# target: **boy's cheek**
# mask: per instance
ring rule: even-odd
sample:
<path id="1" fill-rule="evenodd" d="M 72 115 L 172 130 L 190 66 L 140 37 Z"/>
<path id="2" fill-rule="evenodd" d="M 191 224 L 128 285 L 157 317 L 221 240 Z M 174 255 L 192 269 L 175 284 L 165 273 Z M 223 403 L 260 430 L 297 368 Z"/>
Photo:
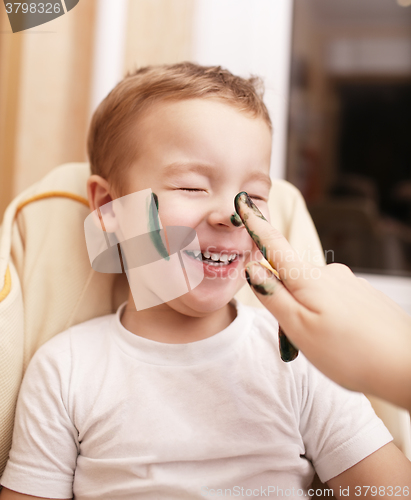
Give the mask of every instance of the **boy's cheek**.
<path id="1" fill-rule="evenodd" d="M 191 211 L 186 208 L 179 206 L 174 206 L 174 208 L 169 207 L 162 210 L 160 207 L 159 213 L 160 219 L 163 227 L 168 226 L 185 226 L 193 228 L 197 228 L 198 222 L 193 216 L 192 209 Z"/>
<path id="2" fill-rule="evenodd" d="M 200 215 L 198 214 L 198 210 L 196 210 L 192 200 L 188 200 L 180 196 L 167 193 L 167 195 L 159 195 L 159 215 L 163 226 L 179 225 L 194 228 L 198 225 L 201 219 Z"/>

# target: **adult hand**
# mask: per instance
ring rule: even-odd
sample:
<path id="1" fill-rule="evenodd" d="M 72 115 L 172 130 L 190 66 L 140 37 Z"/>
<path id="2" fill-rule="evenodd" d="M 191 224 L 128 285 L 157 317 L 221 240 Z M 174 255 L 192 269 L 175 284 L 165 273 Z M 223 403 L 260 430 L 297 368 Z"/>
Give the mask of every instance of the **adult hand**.
<path id="1" fill-rule="evenodd" d="M 324 374 L 346 388 L 374 395 L 411 410 L 411 317 L 393 301 L 372 287 L 366 280 L 355 277 L 349 268 L 341 264 L 332 264 L 319 268 L 301 260 L 282 234 L 269 224 L 245 192 L 238 194 L 235 199 L 235 207 L 247 230 L 269 263 L 277 272 L 281 281 L 270 270 L 255 261 L 247 265 L 248 282 L 261 302 L 277 319 L 288 338 Z"/>

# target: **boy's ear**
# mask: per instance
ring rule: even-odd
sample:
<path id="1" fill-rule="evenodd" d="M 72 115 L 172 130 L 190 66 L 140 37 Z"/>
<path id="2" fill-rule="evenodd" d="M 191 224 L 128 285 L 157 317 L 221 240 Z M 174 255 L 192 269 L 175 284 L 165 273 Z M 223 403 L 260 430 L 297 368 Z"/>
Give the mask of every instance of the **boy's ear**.
<path id="1" fill-rule="evenodd" d="M 115 217 L 115 214 L 110 205 L 104 209 L 104 223 L 99 208 L 112 202 L 115 197 L 111 187 L 107 180 L 100 176 L 93 174 L 87 179 L 87 193 L 91 212 L 97 211 L 98 216 L 100 220 L 100 229 L 102 225 L 105 231 L 110 232 L 115 232 L 117 225 Z"/>

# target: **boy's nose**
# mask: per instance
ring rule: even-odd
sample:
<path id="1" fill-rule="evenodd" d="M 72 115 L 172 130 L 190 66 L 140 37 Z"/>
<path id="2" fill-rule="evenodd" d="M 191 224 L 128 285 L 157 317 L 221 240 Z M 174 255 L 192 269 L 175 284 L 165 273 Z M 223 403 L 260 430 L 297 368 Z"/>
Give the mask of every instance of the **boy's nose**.
<path id="1" fill-rule="evenodd" d="M 214 226 L 218 228 L 222 228 L 232 230 L 236 230 L 239 228 L 244 228 L 241 219 L 236 212 L 233 206 L 233 203 L 227 203 L 223 205 L 219 203 L 210 213 L 208 219 L 209 224 Z"/>

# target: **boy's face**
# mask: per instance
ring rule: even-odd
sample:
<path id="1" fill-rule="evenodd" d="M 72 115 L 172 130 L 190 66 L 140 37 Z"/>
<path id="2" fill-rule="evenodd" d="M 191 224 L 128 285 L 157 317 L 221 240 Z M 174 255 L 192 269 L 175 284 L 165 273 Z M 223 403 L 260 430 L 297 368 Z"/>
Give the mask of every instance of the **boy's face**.
<path id="1" fill-rule="evenodd" d="M 270 186 L 269 172 L 271 149 L 271 133 L 263 118 L 254 118 L 219 100 L 203 99 L 193 99 L 183 101 L 160 102 L 152 106 L 138 121 L 134 129 L 138 153 L 138 157 L 126 175 L 126 190 L 123 195 L 149 188 L 158 196 L 160 220 L 163 226 L 187 226 L 196 230 L 203 255 L 216 254 L 222 262 L 203 262 L 196 258 L 195 265 L 203 266 L 205 278 L 194 290 L 164 305 L 190 316 L 204 316 L 225 306 L 244 284 L 244 264 L 260 254 L 244 227 L 237 227 L 230 221 L 234 211 L 234 196 L 241 191 L 246 191 L 267 218 L 269 217 L 267 204 Z M 234 254 L 236 258 L 231 263 L 226 261 Z"/>

